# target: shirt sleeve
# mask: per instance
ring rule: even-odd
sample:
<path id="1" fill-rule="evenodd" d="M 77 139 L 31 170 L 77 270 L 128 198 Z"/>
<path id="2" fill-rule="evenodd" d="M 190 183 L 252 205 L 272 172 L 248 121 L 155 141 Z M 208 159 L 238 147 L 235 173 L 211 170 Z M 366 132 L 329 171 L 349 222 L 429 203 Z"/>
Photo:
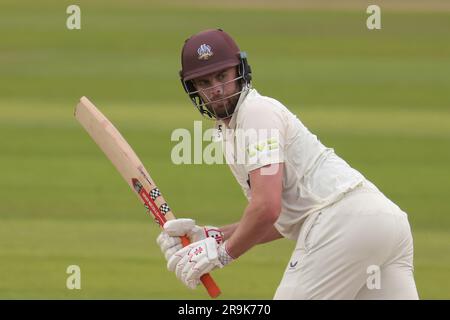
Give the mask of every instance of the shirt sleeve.
<path id="1" fill-rule="evenodd" d="M 259 98 L 256 102 L 248 106 L 242 120 L 241 132 L 236 133 L 237 141 L 240 150 L 245 150 L 245 168 L 247 173 L 270 164 L 283 163 L 285 157 L 284 153 L 286 126 L 287 121 L 284 120 L 285 115 L 277 105 Z"/>

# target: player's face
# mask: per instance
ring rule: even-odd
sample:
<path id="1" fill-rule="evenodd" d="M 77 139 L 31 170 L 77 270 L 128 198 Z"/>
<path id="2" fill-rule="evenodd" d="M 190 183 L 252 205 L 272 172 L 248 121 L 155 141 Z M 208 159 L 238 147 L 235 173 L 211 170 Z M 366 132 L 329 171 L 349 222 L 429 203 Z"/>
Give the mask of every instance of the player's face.
<path id="1" fill-rule="evenodd" d="M 233 80 L 238 77 L 236 67 L 233 67 L 197 78 L 193 80 L 194 84 L 202 99 L 206 104 L 206 108 L 218 118 L 225 118 L 233 113 L 234 109 L 239 98 L 239 94 L 235 94 L 240 91 L 240 84 L 239 80 Z"/>

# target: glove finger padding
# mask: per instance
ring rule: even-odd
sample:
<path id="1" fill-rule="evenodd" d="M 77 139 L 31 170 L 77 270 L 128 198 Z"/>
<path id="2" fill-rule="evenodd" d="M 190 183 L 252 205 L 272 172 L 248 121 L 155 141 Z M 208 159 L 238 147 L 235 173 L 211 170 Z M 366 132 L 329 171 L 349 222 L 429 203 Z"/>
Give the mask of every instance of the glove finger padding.
<path id="1" fill-rule="evenodd" d="M 175 253 L 181 249 L 182 249 L 182 244 L 179 244 L 169 249 L 164 253 L 165 257 L 166 260 L 168 261 Z"/>
<path id="2" fill-rule="evenodd" d="M 184 278 L 183 281 L 186 285 L 190 286 L 189 283 L 194 282 L 199 279 L 202 274 L 208 273 L 217 268 L 217 267 L 222 268 L 223 266 L 218 260 L 216 261 L 212 261 L 206 258 L 203 258 L 195 264 L 195 267 L 189 268 L 185 266 L 182 274 Z"/>
<path id="3" fill-rule="evenodd" d="M 192 247 L 178 264 L 176 268 L 177 277 L 189 287 L 191 287 L 192 282 L 199 279 L 201 275 L 209 272 L 217 267 L 223 267 L 218 258 L 217 244 L 214 238 L 209 238 L 190 245 Z"/>
<path id="4" fill-rule="evenodd" d="M 165 223 L 164 226 L 164 231 L 170 236 L 174 237 L 178 237 L 190 234 L 195 226 L 195 220 L 189 219 L 173 219 L 175 220 L 170 220 Z"/>
<path id="5" fill-rule="evenodd" d="M 191 244 L 190 246 L 185 247 L 174 254 L 171 257 L 168 261 L 167 266 L 168 270 L 172 272 L 174 272 L 176 268 L 177 265 L 184 256 L 186 256 L 186 254 L 190 249 Z"/>
<path id="6" fill-rule="evenodd" d="M 183 256 L 183 257 L 178 263 L 175 268 L 175 272 L 176 276 L 179 280 L 182 280 L 183 278 L 183 274 L 184 268 L 188 263 L 189 259 L 189 255 L 187 254 Z"/>
<path id="7" fill-rule="evenodd" d="M 196 288 L 200 283 L 200 281 L 198 280 L 192 280 L 188 282 L 187 283 L 186 285 L 191 289 L 196 289 Z"/>
<path id="8" fill-rule="evenodd" d="M 187 286 L 192 289 L 196 288 L 200 281 L 201 276 L 217 268 L 221 268 L 225 265 L 233 261 L 233 259 L 227 252 L 226 247 L 225 249 L 226 242 L 218 245 L 216 239 L 212 237 L 207 238 L 193 243 L 173 254 L 169 260 L 167 266 L 170 271 L 175 272 L 177 278 L 183 282 Z"/>
<path id="9" fill-rule="evenodd" d="M 179 245 L 181 245 L 181 239 L 178 237 L 174 237 L 170 236 L 164 231 L 160 233 L 160 234 L 157 238 L 157 242 L 160 247 L 161 251 L 165 254 L 169 249 Z"/>

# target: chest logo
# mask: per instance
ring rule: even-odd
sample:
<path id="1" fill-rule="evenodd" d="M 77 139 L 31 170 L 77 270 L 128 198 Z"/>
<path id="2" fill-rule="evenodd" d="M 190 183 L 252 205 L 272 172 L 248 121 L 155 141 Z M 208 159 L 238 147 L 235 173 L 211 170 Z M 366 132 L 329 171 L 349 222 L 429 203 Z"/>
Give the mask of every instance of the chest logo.
<path id="1" fill-rule="evenodd" d="M 249 146 L 247 150 L 249 157 L 251 158 L 255 156 L 259 153 L 268 152 L 279 149 L 279 144 L 277 139 L 273 138 L 271 138 L 266 141 L 255 143 Z"/>

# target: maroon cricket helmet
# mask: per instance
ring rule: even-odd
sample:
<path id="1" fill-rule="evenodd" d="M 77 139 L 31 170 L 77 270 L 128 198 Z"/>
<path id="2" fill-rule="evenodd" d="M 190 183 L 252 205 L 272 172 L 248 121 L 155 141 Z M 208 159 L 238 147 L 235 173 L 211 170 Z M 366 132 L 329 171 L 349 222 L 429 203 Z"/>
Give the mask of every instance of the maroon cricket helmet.
<path id="1" fill-rule="evenodd" d="M 212 73 L 235 66 L 238 67 L 239 79 L 242 90 L 250 86 L 251 76 L 251 70 L 246 58 L 246 53 L 241 51 L 233 38 L 221 29 L 210 29 L 197 33 L 186 40 L 182 49 L 181 58 L 181 62 L 182 68 L 179 74 L 184 89 L 188 94 L 194 104 L 202 115 L 206 115 L 211 118 L 217 118 L 215 115 L 210 113 L 201 99 L 194 87 L 191 80 Z"/>
<path id="2" fill-rule="evenodd" d="M 241 62 L 239 58 L 239 47 L 227 33 L 220 29 L 211 29 L 200 32 L 194 35 L 185 41 L 181 55 L 181 68 L 180 75 L 184 81 L 191 80 L 198 77 L 224 69 L 231 67 L 236 66 Z"/>

